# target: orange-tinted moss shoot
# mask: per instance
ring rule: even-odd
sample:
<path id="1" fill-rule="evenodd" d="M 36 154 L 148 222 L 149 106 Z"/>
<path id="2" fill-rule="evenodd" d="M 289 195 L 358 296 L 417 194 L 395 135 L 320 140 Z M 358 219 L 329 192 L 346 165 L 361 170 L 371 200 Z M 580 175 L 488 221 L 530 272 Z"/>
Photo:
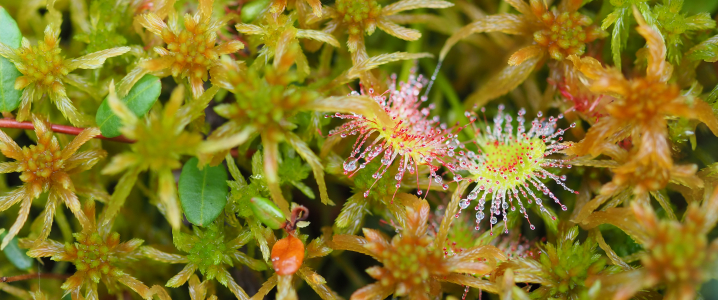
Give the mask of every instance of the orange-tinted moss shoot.
<path id="1" fill-rule="evenodd" d="M 377 27 L 387 33 L 400 39 L 412 41 L 421 38 L 421 33 L 417 30 L 403 27 L 392 21 L 390 16 L 409 10 L 424 8 L 446 8 L 454 5 L 450 2 L 435 0 L 402 0 L 383 7 L 376 0 L 338 0 L 333 7 L 324 7 L 325 13 L 323 17 L 332 19 L 325 26 L 324 32 L 333 33 L 340 29 L 345 29 L 348 35 L 347 47 L 352 55 L 352 60 L 355 66 L 368 58 L 364 38 L 364 34 L 372 35 Z"/>
<path id="2" fill-rule="evenodd" d="M 523 0 L 507 0 L 506 2 L 518 11 L 521 15 L 505 13 L 488 16 L 466 26 L 455 33 L 449 38 L 440 53 L 440 62 L 444 59 L 454 44 L 474 33 L 487 32 L 501 32 L 509 34 L 532 37 L 532 43 L 518 50 L 509 57 L 507 66 L 496 74 L 491 76 L 483 86 L 469 96 L 465 104 L 482 106 L 487 102 L 512 90 L 520 84 L 549 57 L 560 64 L 552 65 L 552 78 L 559 79 L 563 77 L 567 71 L 562 65 L 566 57 L 570 55 L 584 55 L 587 44 L 606 35 L 594 24 L 590 18 L 578 12 L 584 1 L 580 0 L 563 0 L 555 7 L 549 10 L 544 1 L 538 0 L 529 0 L 528 4 Z"/>
<path id="3" fill-rule="evenodd" d="M 701 203 L 692 202 L 686 211 L 682 222 L 674 219 L 659 219 L 652 207 L 646 203 L 632 202 L 630 208 L 611 208 L 604 212 L 595 212 L 585 224 L 589 227 L 594 227 L 602 223 L 607 223 L 622 229 L 639 243 L 646 250 L 640 254 L 640 261 L 643 267 L 612 275 L 600 276 L 592 280 L 600 280 L 604 289 L 603 298 L 611 297 L 617 300 L 632 299 L 641 289 L 651 289 L 658 286 L 665 288 L 664 299 L 674 299 L 687 300 L 696 298 L 696 293 L 701 284 L 715 277 L 718 266 L 718 238 L 710 242 L 709 233 L 718 221 L 718 189 L 714 189 Z"/>
<path id="4" fill-rule="evenodd" d="M 383 264 L 382 268 L 378 266 L 367 269 L 367 273 L 378 281 L 357 290 L 350 299 L 383 299 L 393 294 L 411 299 L 430 299 L 431 295 L 437 296 L 441 291 L 441 281 L 457 283 L 477 287 L 483 284 L 482 280 L 460 273 L 467 273 L 480 276 L 492 271 L 495 266 L 491 263 L 487 262 L 482 258 L 490 258 L 493 262 L 494 258 L 505 259 L 505 255 L 493 246 L 476 246 L 449 257 L 445 257 L 441 245 L 427 232 L 430 215 L 429 204 L 424 200 L 417 200 L 406 209 L 404 228 L 390 240 L 380 231 L 364 228 L 364 238 L 346 235 L 334 235 L 332 246 L 335 250 L 348 250 L 363 253 L 371 256 Z M 450 222 L 453 217 L 448 217 L 441 222 Z"/>
<path id="5" fill-rule="evenodd" d="M 61 149 L 58 141 L 51 130 L 49 124 L 33 114 L 33 123 L 38 140 L 37 144 L 21 148 L 4 132 L 0 130 L 0 150 L 6 156 L 17 161 L 0 163 L 0 173 L 21 172 L 20 179 L 24 184 L 10 193 L 0 197 L 0 211 L 4 211 L 20 201 L 20 209 L 17 219 L 3 240 L 1 248 L 4 248 L 23 226 L 29 215 L 32 201 L 37 198 L 44 192 L 49 192 L 48 199 L 43 216 L 43 229 L 38 237 L 38 241 L 44 240 L 50 233 L 57 205 L 63 203 L 70 209 L 82 223 L 86 218 L 83 213 L 70 176 L 89 169 L 101 159 L 106 156 L 106 151 L 99 149 L 90 150 L 76 153 L 79 148 L 90 139 L 100 134 L 100 130 L 96 128 L 90 128 L 83 131 L 71 142 Z"/>
<path id="6" fill-rule="evenodd" d="M 23 38 L 21 47 L 15 50 L 0 42 L 0 55 L 11 61 L 23 75 L 17 78 L 15 82 L 15 89 L 23 89 L 17 120 L 22 121 L 30 119 L 30 115 L 32 102 L 37 102 L 46 94 L 67 120 L 74 125 L 82 125 L 85 121 L 80 113 L 67 95 L 65 84 L 69 84 L 85 90 L 91 88 L 84 78 L 69 73 L 77 69 L 95 69 L 100 68 L 106 59 L 126 53 L 131 48 L 127 47 L 112 48 L 92 53 L 73 59 L 65 59 L 59 46 L 59 30 L 51 23 L 46 27 L 43 40 L 38 42 L 37 46 L 32 46 L 28 40 Z"/>
<path id="7" fill-rule="evenodd" d="M 194 98 L 200 97 L 204 90 L 203 83 L 207 80 L 208 72 L 218 61 L 220 55 L 233 53 L 245 47 L 240 41 L 232 41 L 217 45 L 217 35 L 216 31 L 223 27 L 232 16 L 230 15 L 218 20 L 212 20 L 212 8 L 214 0 L 199 0 L 199 10 L 194 16 L 184 15 L 184 29 L 178 28 L 177 16 L 175 12 L 170 13 L 168 24 L 163 21 L 160 17 L 153 13 L 148 13 L 138 16 L 140 24 L 164 40 L 166 47 L 155 47 L 154 51 L 161 56 L 144 62 L 139 66 L 150 72 L 157 73 L 162 71 L 167 72 L 177 79 L 187 78 Z M 136 76 L 137 80 L 143 76 Z"/>
<path id="8" fill-rule="evenodd" d="M 105 226 L 98 227 L 95 221 L 95 211 L 94 202 L 90 200 L 85 209 L 88 218 L 80 221 L 84 229 L 79 233 L 73 234 L 76 241 L 72 244 L 68 243 L 64 244 L 53 240 L 47 240 L 33 246 L 31 241 L 20 240 L 23 247 L 31 247 L 27 254 L 31 257 L 50 257 L 55 261 L 64 261 L 71 262 L 75 267 L 77 271 L 63 283 L 62 288 L 71 295 L 73 300 L 98 299 L 98 283 L 103 282 L 111 293 L 116 293 L 119 288 L 118 282 L 137 292 L 143 299 L 151 299 L 152 293 L 146 285 L 134 277 L 125 272 L 125 267 L 134 262 L 141 257 L 141 253 L 138 249 L 144 241 L 140 239 L 133 239 L 127 242 L 121 243 L 119 234 L 111 231 L 112 224 Z"/>
<path id="9" fill-rule="evenodd" d="M 580 58 L 574 56 L 568 57 L 587 80 L 589 89 L 594 93 L 603 94 L 612 99 L 605 107 L 607 115 L 600 118 L 588 131 L 584 139 L 569 150 L 569 154 L 597 156 L 601 154 L 611 155 L 610 147 L 630 136 L 634 145 L 627 156 L 613 158 L 626 163 L 614 169 L 613 184 L 617 186 L 634 186 L 634 192 L 638 194 L 663 188 L 671 178 L 676 178 L 690 176 L 683 166 L 674 166 L 668 139 L 668 131 L 666 117 L 677 117 L 697 119 L 705 123 L 718 136 L 718 122 L 709 105 L 702 100 L 687 97 L 682 94 L 677 84 L 669 82 L 674 69 L 666 59 L 666 48 L 663 38 L 656 29 L 646 24 L 638 17 L 641 24 L 636 30 L 647 40 L 648 64 L 645 77 L 626 79 L 618 69 L 602 67 L 596 59 L 588 57 Z"/>

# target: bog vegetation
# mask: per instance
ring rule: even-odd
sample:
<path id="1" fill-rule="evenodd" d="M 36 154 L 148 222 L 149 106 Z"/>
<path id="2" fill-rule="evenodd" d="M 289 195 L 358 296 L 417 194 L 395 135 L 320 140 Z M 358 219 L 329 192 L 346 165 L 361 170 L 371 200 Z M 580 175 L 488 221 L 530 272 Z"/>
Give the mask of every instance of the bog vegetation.
<path id="1" fill-rule="evenodd" d="M 0 286 L 0 299 L 156 299 L 160 300 L 251 299 L 713 299 L 718 297 L 718 59 L 717 0 L 0 0 Z"/>

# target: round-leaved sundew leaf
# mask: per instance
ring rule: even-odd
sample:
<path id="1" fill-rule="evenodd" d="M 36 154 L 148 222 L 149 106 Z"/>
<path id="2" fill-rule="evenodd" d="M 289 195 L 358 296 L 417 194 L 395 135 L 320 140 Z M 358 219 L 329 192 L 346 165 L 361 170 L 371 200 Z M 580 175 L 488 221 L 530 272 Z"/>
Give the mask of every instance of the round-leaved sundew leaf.
<path id="1" fill-rule="evenodd" d="M 160 96 L 161 90 L 161 83 L 159 78 L 152 75 L 145 75 L 133 86 L 126 96 L 121 99 L 127 106 L 137 117 L 141 117 L 148 112 Z M 101 131 L 102 135 L 106 137 L 116 137 L 121 135 L 120 129 L 122 125 L 120 118 L 115 114 L 110 107 L 107 96 L 103 101 L 99 107 L 96 114 L 96 122 Z"/>
<path id="2" fill-rule="evenodd" d="M 4 57 L 0 57 L 0 111 L 5 112 L 9 112 L 14 110 L 19 106 L 22 90 L 15 90 L 15 81 L 21 74 L 17 69 L 14 64 Z M 0 6 L 0 42 L 13 49 L 20 48 L 22 36 L 20 31 L 16 22 L 8 13 L 4 7 Z"/>
<path id="3" fill-rule="evenodd" d="M 181 204 L 188 221 L 195 225 L 204 226 L 213 222 L 223 210 L 227 202 L 228 188 L 227 180 L 228 176 L 224 166 L 220 165 L 215 167 L 205 166 L 201 171 L 198 167 L 198 158 L 191 158 L 183 166 L 179 181 L 179 195 Z"/>
<path id="4" fill-rule="evenodd" d="M 277 241 L 272 248 L 271 259 L 276 274 L 281 275 L 290 275 L 295 273 L 301 266 L 303 262 L 305 249 L 302 241 L 290 234 L 290 235 Z"/>

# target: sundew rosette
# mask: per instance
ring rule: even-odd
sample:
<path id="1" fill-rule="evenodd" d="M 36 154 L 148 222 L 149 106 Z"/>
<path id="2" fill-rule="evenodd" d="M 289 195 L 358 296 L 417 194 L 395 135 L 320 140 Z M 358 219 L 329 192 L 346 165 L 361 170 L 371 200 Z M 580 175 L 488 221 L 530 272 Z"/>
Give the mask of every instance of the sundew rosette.
<path id="1" fill-rule="evenodd" d="M 502 104 L 493 120 L 493 128 L 489 124 L 483 132 L 477 130 L 475 141 L 479 152 L 468 151 L 465 156 L 458 157 L 459 168 L 470 172 L 466 179 L 477 184 L 467 196 L 459 202 L 461 210 L 468 208 L 472 201 L 478 200 L 476 206 L 476 229 L 486 216 L 484 209 L 487 199 L 490 199 L 489 220 L 491 227 L 498 222 L 497 216 L 502 216 L 505 224 L 507 220 L 507 210 L 514 211 L 517 206 L 530 225 L 531 230 L 535 228 L 530 222 L 523 202 L 524 198 L 530 205 L 534 201 L 542 212 L 549 213 L 543 204 L 542 197 L 534 191 L 540 192 L 560 205 L 563 210 L 567 209 L 541 180 L 550 178 L 569 192 L 578 193 L 565 185 L 566 175 L 557 176 L 545 168 L 572 168 L 566 160 L 548 158 L 553 154 L 570 147 L 572 143 L 560 143 L 565 129 L 557 129 L 557 121 L 564 116 L 544 118 L 540 112 L 532 122 L 528 132 L 525 127 L 524 108 L 519 111 L 516 119 L 517 125 L 515 129 L 513 117 L 505 113 Z"/>
<path id="2" fill-rule="evenodd" d="M 456 126 L 450 127 L 440 122 L 438 117 L 429 118 L 429 114 L 434 104 L 421 108 L 427 97 L 419 95 L 426 82 L 424 76 L 411 74 L 407 82 L 399 82 L 398 87 L 395 74 L 387 91 L 381 94 L 376 93 L 373 89 L 361 89 L 361 94 L 369 96 L 378 103 L 383 110 L 370 117 L 356 114 L 336 114 L 332 116 L 350 121 L 329 132 L 330 136 L 339 135 L 343 138 L 349 136 L 358 135 L 350 155 L 343 163 L 344 174 L 350 177 L 357 173 L 373 160 L 379 157 L 382 165 L 372 176 L 378 181 L 392 165 L 398 164 L 395 176 L 397 191 L 405 175 L 416 175 L 419 196 L 423 193 L 419 185 L 419 166 L 423 165 L 428 166 L 430 180 L 427 189 L 431 187 L 432 181 L 446 190 L 449 186 L 437 172 L 443 165 L 452 173 L 456 170 L 455 151 L 463 145 L 458 141 L 457 134 L 463 127 Z M 364 193 L 364 197 L 368 197 L 371 187 Z M 353 94 L 360 95 L 355 90 Z"/>

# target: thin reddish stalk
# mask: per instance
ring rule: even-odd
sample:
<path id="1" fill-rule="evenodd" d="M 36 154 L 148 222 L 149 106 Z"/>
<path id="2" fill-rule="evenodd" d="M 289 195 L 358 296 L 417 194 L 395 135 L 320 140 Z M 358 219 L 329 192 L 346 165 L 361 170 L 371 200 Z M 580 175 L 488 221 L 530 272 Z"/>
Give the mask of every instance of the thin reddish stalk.
<path id="1" fill-rule="evenodd" d="M 34 130 L 34 125 L 30 122 L 19 122 L 13 119 L 3 118 L 5 119 L 0 119 L 0 128 L 10 128 L 25 129 Z M 81 128 L 63 125 L 51 124 L 51 128 L 53 132 L 73 135 L 77 135 L 86 128 Z M 115 138 L 109 138 L 99 134 L 96 138 L 113 141 L 127 143 L 134 143 L 134 140 L 129 139 L 123 136 L 113 137 Z"/>
<path id="2" fill-rule="evenodd" d="M 19 122 L 13 119 L 6 118 L 2 118 L 0 121 L 0 128 L 12 128 L 34 130 L 34 125 L 30 122 Z M 71 126 L 52 124 L 50 124 L 53 132 L 73 135 L 77 135 L 85 129 Z M 95 138 L 118 142 L 127 143 L 134 143 L 135 141 L 127 138 L 121 135 L 117 137 L 109 138 L 102 135 L 95 136 Z M 237 156 L 239 152 L 235 149 L 232 149 L 230 152 L 232 156 Z"/>
<path id="3" fill-rule="evenodd" d="M 69 275 L 58 274 L 48 273 L 31 273 L 33 274 L 28 274 L 6 277 L 0 277 L 0 282 L 12 282 L 33 279 L 37 278 L 50 279 L 66 279 L 70 277 Z"/>

